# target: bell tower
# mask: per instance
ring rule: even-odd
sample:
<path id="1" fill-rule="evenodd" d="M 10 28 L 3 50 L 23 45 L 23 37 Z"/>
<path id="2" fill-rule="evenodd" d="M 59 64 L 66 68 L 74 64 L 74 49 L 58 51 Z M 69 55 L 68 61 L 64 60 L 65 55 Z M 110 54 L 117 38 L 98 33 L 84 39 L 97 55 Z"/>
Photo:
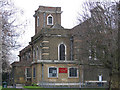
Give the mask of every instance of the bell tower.
<path id="1" fill-rule="evenodd" d="M 34 15 L 35 19 L 35 34 L 36 34 L 40 31 L 41 31 L 42 28 L 50 28 L 54 25 L 57 24 L 61 25 L 61 16 L 62 10 L 61 12 L 61 7 L 54 7 L 42 6 L 38 6 L 40 7 L 36 10 Z"/>

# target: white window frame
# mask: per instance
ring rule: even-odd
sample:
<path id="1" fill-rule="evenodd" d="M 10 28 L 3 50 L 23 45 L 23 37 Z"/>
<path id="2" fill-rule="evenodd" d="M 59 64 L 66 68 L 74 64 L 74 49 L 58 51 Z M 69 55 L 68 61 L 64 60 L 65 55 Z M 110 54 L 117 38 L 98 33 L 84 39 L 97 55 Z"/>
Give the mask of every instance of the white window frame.
<path id="1" fill-rule="evenodd" d="M 26 69 L 25 67 L 25 72 L 26 82 L 28 78 L 32 78 L 31 77 L 27 77 L 27 72 L 28 66 Z M 30 68 L 29 67 L 29 69 L 30 69 Z"/>
<path id="2" fill-rule="evenodd" d="M 53 16 L 51 14 L 47 16 L 47 25 L 53 25 Z M 49 23 L 48 19 L 49 21 L 49 17 L 52 17 L 52 23 Z"/>
<path id="3" fill-rule="evenodd" d="M 58 60 L 60 60 L 60 55 L 59 50 L 60 52 L 60 46 L 62 43 L 65 47 L 65 60 L 68 60 L 67 59 L 66 55 L 67 57 L 67 50 L 66 46 L 63 42 L 59 44 L 58 47 Z M 63 60 L 61 60 L 61 61 L 65 61 Z"/>
<path id="4" fill-rule="evenodd" d="M 68 78 L 78 78 L 78 68 L 76 67 L 68 67 Z M 77 68 L 77 77 L 70 77 L 69 72 L 70 72 L 69 69 L 72 68 Z"/>
<path id="5" fill-rule="evenodd" d="M 40 26 L 39 16 L 37 16 L 37 27 Z"/>
<path id="6" fill-rule="evenodd" d="M 48 78 L 58 78 L 58 67 L 53 67 L 55 66 L 51 67 L 53 66 L 49 67 L 48 68 Z M 55 77 L 50 77 L 49 74 L 49 69 L 52 68 L 57 68 L 57 76 Z"/>

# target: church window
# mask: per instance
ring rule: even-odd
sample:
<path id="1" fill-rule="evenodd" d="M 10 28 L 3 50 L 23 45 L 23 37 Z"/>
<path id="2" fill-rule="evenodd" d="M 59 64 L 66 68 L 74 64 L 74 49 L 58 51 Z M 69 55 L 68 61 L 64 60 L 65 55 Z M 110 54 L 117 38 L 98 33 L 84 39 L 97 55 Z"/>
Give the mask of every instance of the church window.
<path id="1" fill-rule="evenodd" d="M 50 14 L 47 18 L 47 25 L 53 25 L 53 16 L 51 15 Z"/>
<path id="2" fill-rule="evenodd" d="M 70 68 L 69 69 L 69 76 L 70 78 L 74 78 L 78 77 L 78 72 L 77 68 L 73 67 L 72 67 Z"/>
<path id="3" fill-rule="evenodd" d="M 36 70 L 34 66 L 33 71 L 33 78 L 35 78 L 36 74 Z"/>
<path id="4" fill-rule="evenodd" d="M 48 70 L 48 77 L 58 77 L 58 68 L 54 67 L 49 67 Z"/>
<path id="5" fill-rule="evenodd" d="M 40 25 L 39 20 L 39 16 L 37 16 L 37 26 L 39 26 Z"/>
<path id="6" fill-rule="evenodd" d="M 30 78 L 31 77 L 30 74 L 31 76 L 30 72 L 30 68 L 26 68 L 25 71 L 26 78 Z"/>
<path id="7" fill-rule="evenodd" d="M 59 60 L 65 60 L 66 52 L 66 46 L 64 44 L 60 44 L 58 50 L 58 52 L 59 56 L 58 54 Z"/>

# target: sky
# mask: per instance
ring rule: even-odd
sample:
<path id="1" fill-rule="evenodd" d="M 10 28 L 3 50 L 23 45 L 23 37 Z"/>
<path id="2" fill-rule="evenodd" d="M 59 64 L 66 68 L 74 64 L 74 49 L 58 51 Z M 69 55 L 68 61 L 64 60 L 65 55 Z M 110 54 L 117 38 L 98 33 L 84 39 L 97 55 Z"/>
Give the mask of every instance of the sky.
<path id="1" fill-rule="evenodd" d="M 77 17 L 78 17 L 78 13 L 81 11 L 83 0 L 12 0 L 14 3 L 15 7 L 17 7 L 19 9 L 23 10 L 23 12 L 24 12 L 22 16 L 19 16 L 17 17 L 24 21 L 24 20 L 28 20 L 26 21 L 28 22 L 26 27 L 25 29 L 25 33 L 20 37 L 19 41 L 22 45 L 23 46 L 19 49 L 15 51 L 13 51 L 11 52 L 15 54 L 11 57 L 15 58 L 16 56 L 16 59 L 11 61 L 16 61 L 16 60 L 18 61 L 19 59 L 17 55 L 19 54 L 19 51 L 29 44 L 30 41 L 32 36 L 34 36 L 35 32 L 34 34 L 35 30 L 35 26 L 34 28 L 35 24 L 34 18 L 33 16 L 35 12 L 35 10 L 37 10 L 40 5 L 45 6 L 61 7 L 61 9 L 63 12 L 61 15 L 61 24 L 64 28 L 68 28 L 68 29 L 72 28 L 78 24 Z"/>

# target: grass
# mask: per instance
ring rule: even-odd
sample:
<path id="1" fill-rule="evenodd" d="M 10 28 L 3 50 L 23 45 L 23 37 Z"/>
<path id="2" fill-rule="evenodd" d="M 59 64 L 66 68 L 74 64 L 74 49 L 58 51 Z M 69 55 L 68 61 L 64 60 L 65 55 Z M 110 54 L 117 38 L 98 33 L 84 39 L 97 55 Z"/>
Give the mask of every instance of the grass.
<path id="1" fill-rule="evenodd" d="M 2 89 L 2 86 L 0 86 L 0 90 Z"/>
<path id="2" fill-rule="evenodd" d="M 34 88 L 34 89 L 38 88 L 42 88 L 43 87 L 35 86 L 25 86 L 22 88 L 26 88 L 30 89 Z"/>
<path id="3" fill-rule="evenodd" d="M 77 88 L 44 88 L 37 86 L 24 86 L 24 88 L 31 90 L 62 90 L 60 89 L 65 90 L 107 90 L 103 88 L 89 88 L 91 89 L 85 88 L 81 89 Z"/>
<path id="4" fill-rule="evenodd" d="M 2 88 L 2 90 L 22 90 L 22 89 L 10 88 Z"/>
<path id="5" fill-rule="evenodd" d="M 28 90 L 106 90 L 104 89 L 97 89 L 99 88 L 95 89 L 85 89 L 73 88 L 40 88 L 32 89 L 32 88 Z"/>

